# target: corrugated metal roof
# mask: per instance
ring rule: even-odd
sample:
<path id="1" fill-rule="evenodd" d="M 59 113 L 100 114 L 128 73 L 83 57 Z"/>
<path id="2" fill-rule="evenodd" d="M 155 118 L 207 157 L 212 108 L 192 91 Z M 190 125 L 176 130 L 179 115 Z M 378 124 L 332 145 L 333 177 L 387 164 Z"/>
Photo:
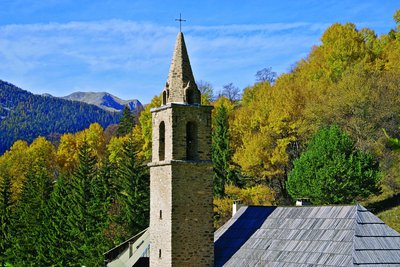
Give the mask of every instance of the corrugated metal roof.
<path id="1" fill-rule="evenodd" d="M 400 234 L 386 225 L 378 218 L 360 205 L 353 206 L 289 207 L 259 207 L 253 206 L 243 207 L 235 214 L 236 215 L 215 233 L 215 266 L 336 266 L 400 266 Z"/>

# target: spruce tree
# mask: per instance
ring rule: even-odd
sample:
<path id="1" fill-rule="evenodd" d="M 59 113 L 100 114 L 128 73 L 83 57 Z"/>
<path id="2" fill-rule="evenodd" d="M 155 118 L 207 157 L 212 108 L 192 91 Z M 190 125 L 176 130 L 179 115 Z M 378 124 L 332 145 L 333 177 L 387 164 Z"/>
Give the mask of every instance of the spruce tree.
<path id="1" fill-rule="evenodd" d="M 220 197 L 224 195 L 224 187 L 225 183 L 237 184 L 237 177 L 234 173 L 234 171 L 230 169 L 231 153 L 229 142 L 229 130 L 228 117 L 227 110 L 223 104 L 217 110 L 214 124 L 214 128 L 212 134 L 212 158 L 214 169 L 214 196 Z"/>
<path id="2" fill-rule="evenodd" d="M 68 219 L 68 214 L 73 211 L 71 206 L 70 195 L 71 189 L 63 176 L 59 176 L 56 182 L 45 210 L 45 219 L 44 226 L 46 230 L 41 241 L 38 245 L 43 251 L 39 254 L 43 255 L 42 263 L 43 262 L 45 266 L 74 266 L 76 264 L 73 251 L 71 249 L 71 244 L 74 240 L 70 233 L 70 229 Z"/>
<path id="3" fill-rule="evenodd" d="M 149 174 L 143 162 L 139 159 L 137 150 L 133 139 L 131 136 L 126 143 L 123 150 L 123 158 L 117 171 L 118 181 L 119 185 L 116 200 L 119 207 L 119 214 L 115 217 L 117 224 L 122 225 L 121 239 L 126 239 L 148 227 L 149 223 Z"/>
<path id="4" fill-rule="evenodd" d="M 120 119 L 119 125 L 117 130 L 117 134 L 118 136 L 122 136 L 126 135 L 131 132 L 133 128 L 135 125 L 135 117 L 132 113 L 128 106 L 124 106 L 123 114 L 122 115 Z"/>
<path id="5" fill-rule="evenodd" d="M 44 226 L 46 205 L 49 200 L 50 194 L 52 190 L 52 179 L 48 174 L 44 162 L 40 162 L 29 171 L 22 192 L 21 197 L 16 207 L 16 211 L 13 217 L 12 223 L 13 227 L 13 246 L 11 252 L 13 263 L 17 266 L 39 266 L 43 265 L 41 252 L 44 251 L 38 245 L 43 237 L 43 233 L 48 230 Z"/>
<path id="6" fill-rule="evenodd" d="M 4 267 L 7 260 L 7 254 L 11 246 L 11 223 L 13 203 L 12 199 L 11 188 L 11 179 L 9 175 L 5 175 L 1 181 L 0 188 L 0 263 L 2 267 Z"/>
<path id="7" fill-rule="evenodd" d="M 109 247 L 105 235 L 105 230 L 108 224 L 108 219 L 107 212 L 109 204 L 106 182 L 99 174 L 96 164 L 96 158 L 91 154 L 89 144 L 85 140 L 79 150 L 79 162 L 77 168 L 71 178 L 71 190 L 69 196 L 71 208 L 67 216 L 67 224 L 69 228 L 69 234 L 72 238 L 71 243 L 72 254 L 76 264 L 88 266 L 97 266 L 101 265 L 103 259 L 101 254 Z"/>

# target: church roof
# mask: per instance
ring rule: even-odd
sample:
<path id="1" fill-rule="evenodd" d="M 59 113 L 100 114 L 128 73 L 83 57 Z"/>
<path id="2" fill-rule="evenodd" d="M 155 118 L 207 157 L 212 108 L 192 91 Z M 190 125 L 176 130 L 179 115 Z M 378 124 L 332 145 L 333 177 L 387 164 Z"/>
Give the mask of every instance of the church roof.
<path id="1" fill-rule="evenodd" d="M 253 206 L 243 207 L 222 227 L 215 232 L 215 266 L 366 266 L 400 266 L 400 234 L 393 230 L 378 218 L 360 205 L 353 206 L 283 207 L 263 207 Z"/>

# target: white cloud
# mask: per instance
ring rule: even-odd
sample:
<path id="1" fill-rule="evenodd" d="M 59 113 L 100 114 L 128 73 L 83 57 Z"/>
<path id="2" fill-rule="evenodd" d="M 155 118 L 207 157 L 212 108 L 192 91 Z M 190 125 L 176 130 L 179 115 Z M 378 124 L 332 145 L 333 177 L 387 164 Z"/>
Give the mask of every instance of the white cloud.
<path id="1" fill-rule="evenodd" d="M 11 25 L 0 26 L 0 57 L 2 61 L 0 72 L 9 77 L 23 76 L 35 77 L 36 87 L 43 88 L 47 80 L 57 78 L 59 83 L 51 83 L 65 91 L 67 86 L 74 88 L 90 88 L 90 84 L 111 83 L 122 88 L 114 88 L 120 91 L 131 81 L 138 88 L 146 88 L 140 95 L 127 97 L 137 97 L 146 101 L 160 90 L 167 74 L 163 72 L 168 70 L 176 34 L 176 28 L 162 26 L 154 24 L 120 20 L 58 23 L 39 24 Z M 278 66 L 282 68 L 278 57 L 285 58 L 294 54 L 301 54 L 310 49 L 311 45 L 317 43 L 320 35 L 327 25 L 298 22 L 300 23 L 285 23 L 211 26 L 197 26 L 185 27 L 187 33 L 185 35 L 192 63 L 199 73 L 210 74 L 210 77 L 197 77 L 218 84 L 225 83 L 212 73 L 224 73 L 223 77 L 229 78 L 240 86 L 245 86 L 253 81 L 243 81 L 235 70 L 245 70 L 256 73 L 258 66 L 271 67 L 280 72 L 285 71 L 289 65 L 283 69 L 275 69 Z M 154 86 L 154 82 L 161 85 L 149 93 L 148 87 Z M 144 77 L 152 77 L 150 82 L 143 80 Z M 107 82 L 102 80 L 105 76 L 109 77 Z M 91 79 L 97 79 L 97 81 L 87 82 Z"/>

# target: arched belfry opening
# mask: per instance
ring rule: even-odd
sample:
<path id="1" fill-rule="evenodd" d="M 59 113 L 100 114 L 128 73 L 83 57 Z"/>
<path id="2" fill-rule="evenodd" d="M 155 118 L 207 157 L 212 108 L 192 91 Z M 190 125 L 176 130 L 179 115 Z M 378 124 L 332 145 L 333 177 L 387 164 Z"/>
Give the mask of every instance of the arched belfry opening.
<path id="1" fill-rule="evenodd" d="M 162 94 L 162 105 L 166 105 L 167 99 L 167 92 L 165 89 Z"/>
<path id="2" fill-rule="evenodd" d="M 197 160 L 198 158 L 198 132 L 197 125 L 196 123 L 191 121 L 187 123 L 186 128 L 186 156 L 187 160 Z"/>
<path id="3" fill-rule="evenodd" d="M 186 98 L 186 102 L 189 104 L 194 104 L 195 102 L 194 90 L 188 89 L 186 89 L 185 92 Z"/>
<path id="4" fill-rule="evenodd" d="M 159 126 L 159 161 L 164 161 L 165 159 L 165 125 L 164 121 L 162 121 Z"/>

